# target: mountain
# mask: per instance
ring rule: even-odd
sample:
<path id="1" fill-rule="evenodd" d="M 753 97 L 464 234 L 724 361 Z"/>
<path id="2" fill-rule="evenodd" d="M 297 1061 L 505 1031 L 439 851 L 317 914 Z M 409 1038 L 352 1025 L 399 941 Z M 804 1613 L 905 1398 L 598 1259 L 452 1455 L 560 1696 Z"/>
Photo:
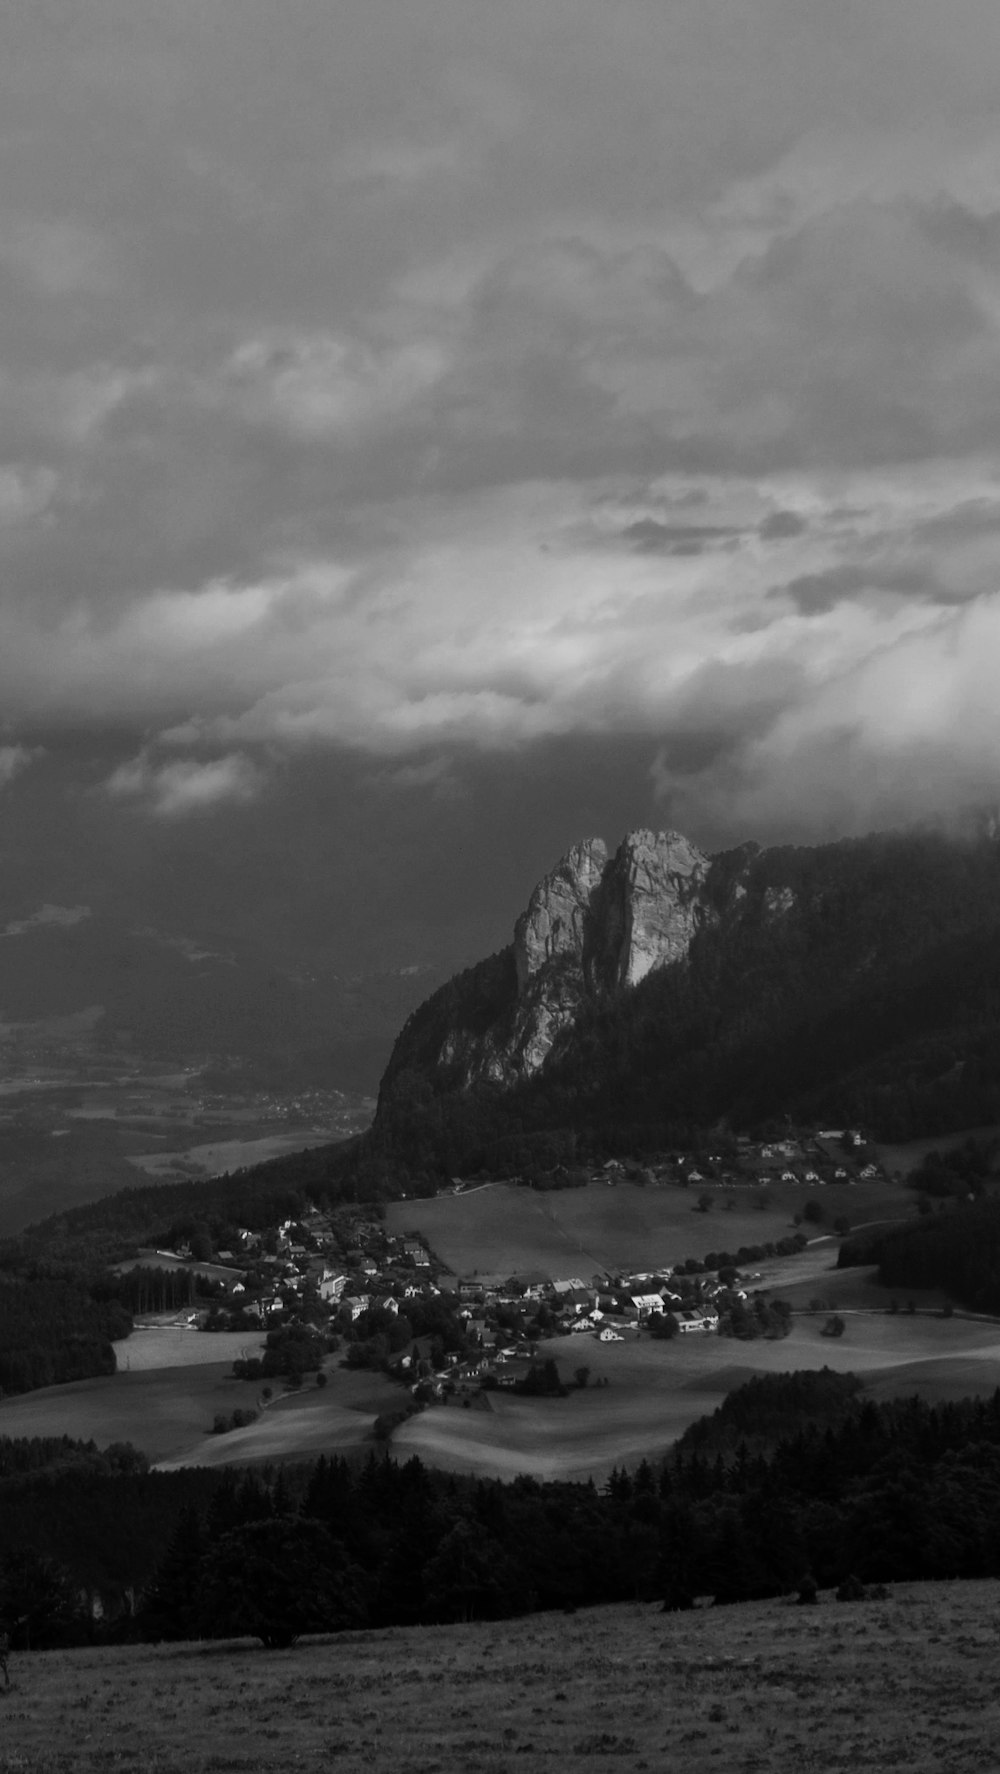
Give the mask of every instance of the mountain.
<path id="1" fill-rule="evenodd" d="M 411 1014 L 399 1036 L 381 1084 L 374 1148 L 417 1165 L 491 1165 L 532 1140 L 562 1153 L 623 1139 L 640 1146 L 725 1119 L 733 1128 L 788 1114 L 858 1119 L 885 1137 L 901 1138 L 1000 1119 L 1000 842 L 989 831 L 961 842 L 933 833 L 883 834 L 811 848 L 745 846 L 709 857 L 677 832 L 635 831 L 611 855 L 597 838 L 576 845 L 535 889 L 507 947 L 450 981 Z"/>
<path id="2" fill-rule="evenodd" d="M 578 843 L 536 887 L 515 926 L 511 947 L 466 973 L 429 999 L 410 1019 L 396 1045 L 383 1083 L 390 1091 L 395 1074 L 414 1065 L 467 1085 L 482 1081 L 509 1087 L 539 1070 L 558 1038 L 573 1027 L 586 1005 L 612 998 L 621 988 L 634 986 L 656 969 L 685 958 L 696 930 L 714 915 L 706 890 L 711 860 L 679 833 L 630 832 L 612 857 L 601 838 Z"/>

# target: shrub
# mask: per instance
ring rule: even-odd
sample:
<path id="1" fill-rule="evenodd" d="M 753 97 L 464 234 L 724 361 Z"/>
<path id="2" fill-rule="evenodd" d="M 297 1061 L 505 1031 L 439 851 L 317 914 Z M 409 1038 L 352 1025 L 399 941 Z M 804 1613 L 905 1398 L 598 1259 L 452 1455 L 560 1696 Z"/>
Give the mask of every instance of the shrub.
<path id="1" fill-rule="evenodd" d="M 836 1598 L 838 1602 L 858 1602 L 868 1599 L 868 1593 L 864 1585 L 858 1577 L 852 1573 L 843 1580 L 836 1591 Z"/>

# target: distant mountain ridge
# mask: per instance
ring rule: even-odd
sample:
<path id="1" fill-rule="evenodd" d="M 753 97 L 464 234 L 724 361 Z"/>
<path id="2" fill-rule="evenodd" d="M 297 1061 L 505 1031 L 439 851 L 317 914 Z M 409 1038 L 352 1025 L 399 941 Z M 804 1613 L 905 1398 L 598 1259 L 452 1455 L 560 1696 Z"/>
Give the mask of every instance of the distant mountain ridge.
<path id="1" fill-rule="evenodd" d="M 735 1125 L 790 1111 L 851 1115 L 893 1138 L 1000 1118 L 1000 842 L 989 832 L 960 843 L 931 833 L 877 835 L 811 848 L 745 846 L 710 857 L 678 832 L 632 831 L 611 856 L 599 838 L 576 844 L 535 889 L 507 947 L 449 982 L 412 1013 L 400 1034 L 382 1081 L 377 1125 L 398 1151 L 409 1137 L 428 1149 L 429 1105 L 455 1160 L 475 1142 L 475 1122 L 489 1145 L 509 1127 L 638 1130 L 727 1119 Z"/>

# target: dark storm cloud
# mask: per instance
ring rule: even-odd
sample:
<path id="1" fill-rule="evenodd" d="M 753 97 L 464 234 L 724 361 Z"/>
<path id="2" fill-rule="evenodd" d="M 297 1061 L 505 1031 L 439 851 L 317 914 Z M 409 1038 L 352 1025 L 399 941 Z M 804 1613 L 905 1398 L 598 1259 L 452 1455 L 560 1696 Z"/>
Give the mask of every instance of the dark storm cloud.
<path id="1" fill-rule="evenodd" d="M 671 555 L 695 555 L 703 553 L 706 549 L 730 546 L 740 533 L 737 529 L 727 526 L 680 524 L 665 524 L 650 518 L 644 518 L 629 524 L 621 533 L 621 537 L 635 552 Z"/>
<path id="2" fill-rule="evenodd" d="M 995 209 L 1000 163 L 994 87 L 1000 20 L 981 0 L 881 0 L 843 12 L 809 0 L 706 0 L 698 7 L 527 0 L 417 0 L 411 5 L 254 0 L 79 0 L 70 31 L 44 7 L 9 9 L 0 29 L 5 175 L 0 214 L 0 679 L 10 793 L 33 776 L 36 730 L 82 733 L 112 723 L 131 740 L 106 771 L 109 818 L 149 811 L 162 831 L 206 809 L 271 808 L 267 789 L 294 760 L 352 752 L 405 795 L 469 817 L 483 757 L 675 737 L 672 770 L 706 795 L 716 820 L 768 812 L 768 769 L 793 821 L 843 801 L 816 761 L 827 743 L 851 783 L 880 766 L 903 815 L 932 782 L 976 791 L 998 719 L 980 699 L 976 645 L 992 645 L 994 458 L 1000 442 L 1000 264 Z M 926 686 L 916 703 L 894 672 L 895 720 L 882 707 L 892 660 Z"/>

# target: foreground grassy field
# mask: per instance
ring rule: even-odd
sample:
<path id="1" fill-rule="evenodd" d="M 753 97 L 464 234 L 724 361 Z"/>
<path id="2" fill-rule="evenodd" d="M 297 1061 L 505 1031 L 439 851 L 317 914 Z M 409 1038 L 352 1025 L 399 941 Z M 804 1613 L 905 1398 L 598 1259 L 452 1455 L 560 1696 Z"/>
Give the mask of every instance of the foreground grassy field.
<path id="1" fill-rule="evenodd" d="M 778 1240 L 793 1231 L 793 1220 L 810 1200 L 819 1203 L 828 1224 L 843 1214 L 853 1223 L 916 1215 L 914 1193 L 891 1182 L 820 1188 L 778 1183 L 767 1185 L 768 1205 L 762 1209 L 754 1203 L 758 1190 L 710 1188 L 711 1211 L 698 1211 L 698 1189 L 597 1183 L 582 1188 L 545 1193 L 506 1184 L 486 1185 L 461 1194 L 387 1205 L 386 1228 L 395 1235 L 419 1231 L 446 1266 L 456 1273 L 488 1272 L 505 1275 L 539 1270 L 557 1279 L 627 1268 L 669 1267 L 688 1257 Z"/>
<path id="2" fill-rule="evenodd" d="M 287 1652 L 266 1652 L 250 1641 L 18 1655 L 9 1694 L 0 1693 L 0 1771 L 21 1774 L 292 1774 L 545 1774 L 554 1767 L 603 1774 L 650 1770 L 658 1774 L 846 1774 L 904 1768 L 911 1774 L 965 1774 L 997 1768 L 1000 1718 L 996 1681 L 998 1584 L 977 1583 L 894 1586 L 886 1601 L 843 1605 L 826 1596 L 807 1610 L 785 1600 L 670 1616 L 640 1604 L 468 1626 L 402 1629 L 307 1640 Z"/>

